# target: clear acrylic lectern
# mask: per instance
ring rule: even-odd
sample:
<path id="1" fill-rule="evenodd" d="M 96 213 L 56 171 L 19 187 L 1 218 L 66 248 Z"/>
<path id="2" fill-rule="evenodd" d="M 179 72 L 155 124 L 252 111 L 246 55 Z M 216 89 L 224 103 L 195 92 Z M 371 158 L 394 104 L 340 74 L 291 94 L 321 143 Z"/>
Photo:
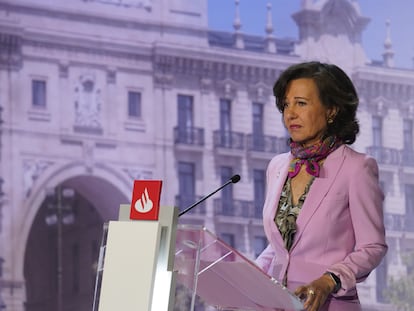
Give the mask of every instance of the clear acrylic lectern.
<path id="1" fill-rule="evenodd" d="M 204 228 L 185 226 L 178 226 L 176 234 L 176 247 L 174 269 L 176 273 L 177 290 L 175 303 L 180 305 L 180 291 L 186 290 L 189 297 L 186 310 L 197 311 L 197 306 L 200 298 L 203 304 L 221 310 L 253 310 L 258 311 L 303 310 L 303 303 L 286 288 L 264 272 L 252 262 L 210 232 Z M 182 310 L 179 306 L 174 309 Z"/>

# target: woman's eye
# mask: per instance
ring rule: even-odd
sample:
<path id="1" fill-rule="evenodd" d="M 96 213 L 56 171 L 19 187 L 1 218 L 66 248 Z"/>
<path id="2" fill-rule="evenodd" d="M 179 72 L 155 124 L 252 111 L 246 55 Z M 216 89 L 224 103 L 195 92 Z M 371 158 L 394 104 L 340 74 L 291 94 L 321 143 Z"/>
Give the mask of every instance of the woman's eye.
<path id="1" fill-rule="evenodd" d="M 307 105 L 306 104 L 306 102 L 304 101 L 298 101 L 298 105 L 301 106 Z"/>

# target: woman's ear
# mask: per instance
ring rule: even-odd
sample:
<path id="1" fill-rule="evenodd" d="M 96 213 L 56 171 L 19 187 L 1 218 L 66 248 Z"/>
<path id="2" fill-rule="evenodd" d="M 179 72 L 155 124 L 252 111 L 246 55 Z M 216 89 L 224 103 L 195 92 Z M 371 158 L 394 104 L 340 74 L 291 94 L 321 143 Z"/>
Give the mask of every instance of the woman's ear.
<path id="1" fill-rule="evenodd" d="M 330 120 L 333 120 L 329 123 L 333 123 L 332 122 L 335 118 L 338 112 L 338 107 L 335 106 L 333 107 L 328 110 L 328 114 L 327 118 L 328 122 Z"/>

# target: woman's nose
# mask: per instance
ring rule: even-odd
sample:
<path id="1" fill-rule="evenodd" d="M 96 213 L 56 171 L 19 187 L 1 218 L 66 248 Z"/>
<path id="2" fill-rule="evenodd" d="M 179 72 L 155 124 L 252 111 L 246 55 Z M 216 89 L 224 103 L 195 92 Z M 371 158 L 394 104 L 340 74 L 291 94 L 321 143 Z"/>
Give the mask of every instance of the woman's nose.
<path id="1" fill-rule="evenodd" d="M 297 117 L 297 114 L 294 108 L 290 106 L 284 109 L 284 114 L 285 118 L 291 120 L 289 119 L 293 119 Z"/>

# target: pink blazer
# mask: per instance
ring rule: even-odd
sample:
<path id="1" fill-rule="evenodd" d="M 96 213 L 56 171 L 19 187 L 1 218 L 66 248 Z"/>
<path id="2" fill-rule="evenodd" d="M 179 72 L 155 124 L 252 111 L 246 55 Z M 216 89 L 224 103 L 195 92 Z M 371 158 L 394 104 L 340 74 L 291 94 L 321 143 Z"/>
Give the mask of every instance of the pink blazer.
<path id="1" fill-rule="evenodd" d="M 356 283 L 365 280 L 369 274 L 380 262 L 387 250 L 383 217 L 383 194 L 379 186 L 378 173 L 378 167 L 375 159 L 355 151 L 344 144 L 329 155 L 321 168 L 320 176 L 314 180 L 299 215 L 297 219 L 297 232 L 290 253 L 286 250 L 281 236 L 274 222 L 275 215 L 283 185 L 287 177 L 289 163 L 292 157 L 290 153 L 281 154 L 276 156 L 270 161 L 267 171 L 267 192 L 263 212 L 264 229 L 269 242 L 268 246 L 257 259 L 256 263 L 265 271 L 280 281 L 287 270 L 289 289 L 294 290 L 300 284 L 307 283 L 320 277 L 325 271 L 332 271 L 340 277 L 343 288 L 335 295 L 337 298 L 347 296 L 356 296 Z"/>

